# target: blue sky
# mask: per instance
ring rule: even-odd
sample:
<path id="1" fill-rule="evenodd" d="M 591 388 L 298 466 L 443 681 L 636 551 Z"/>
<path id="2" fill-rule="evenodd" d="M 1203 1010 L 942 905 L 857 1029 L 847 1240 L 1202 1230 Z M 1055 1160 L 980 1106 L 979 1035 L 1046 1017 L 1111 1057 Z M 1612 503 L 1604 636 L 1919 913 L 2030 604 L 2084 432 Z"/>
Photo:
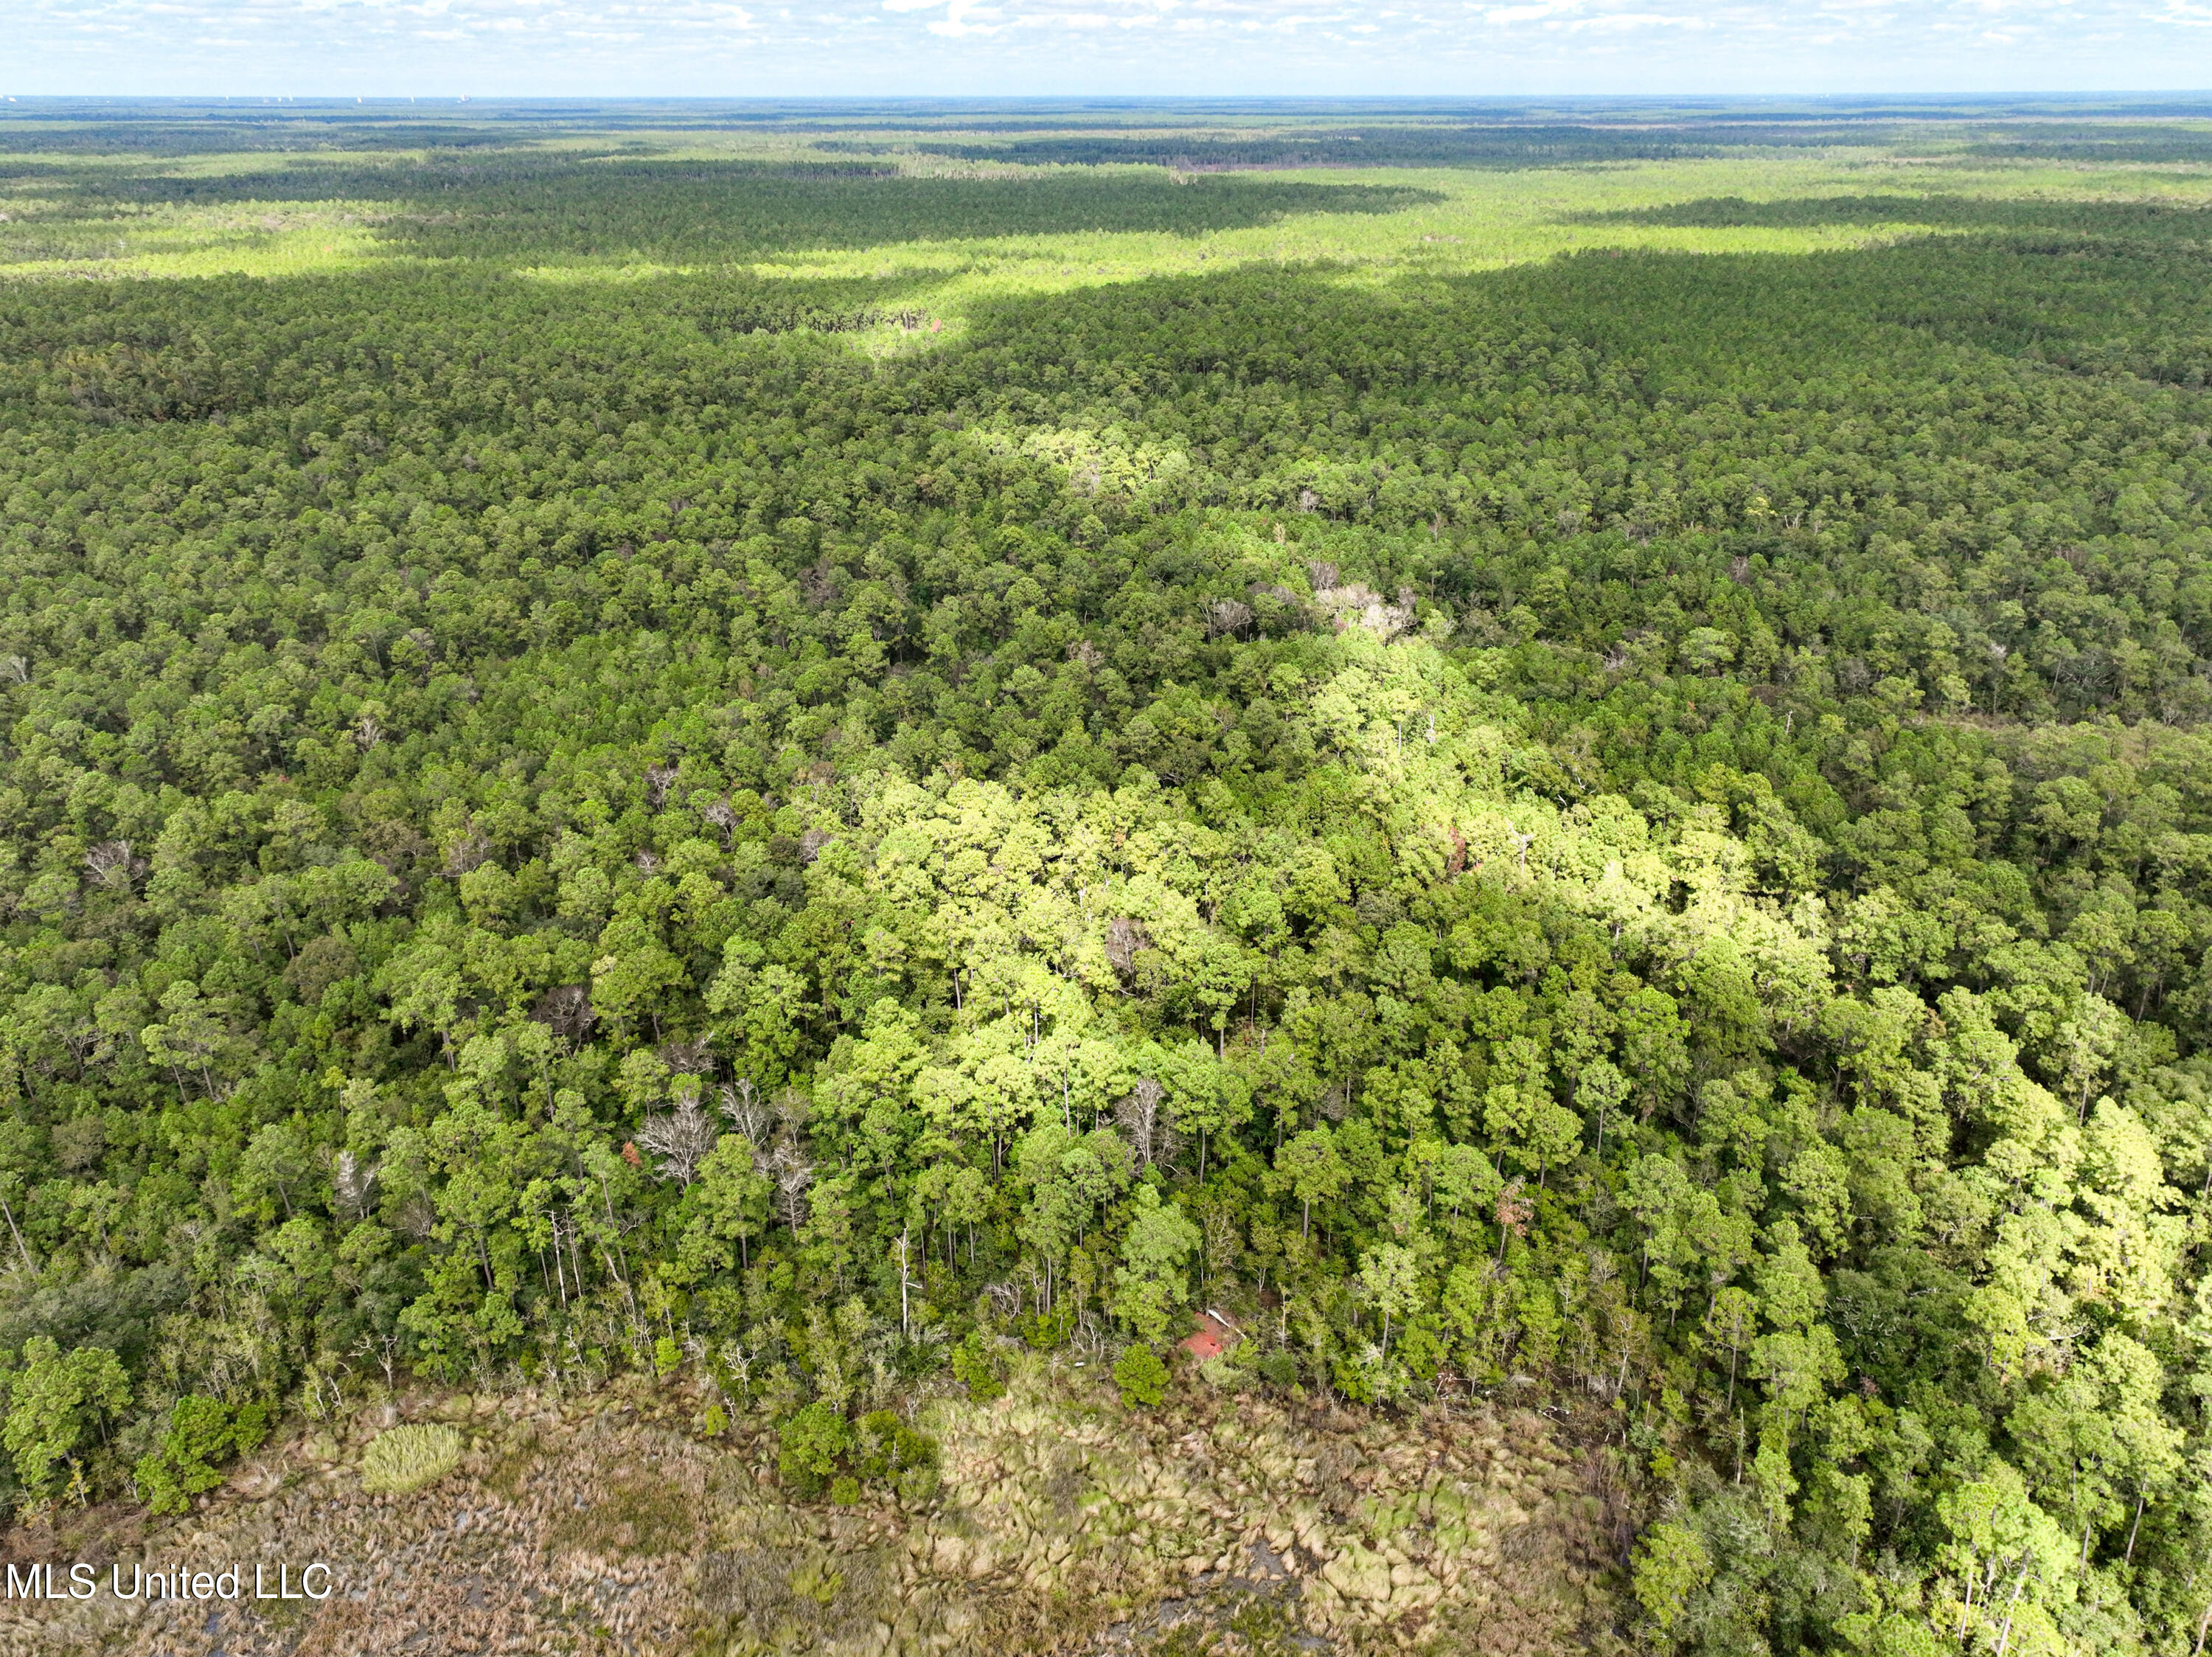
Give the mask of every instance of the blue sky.
<path id="1" fill-rule="evenodd" d="M 1173 94 L 1851 93 L 2179 89 L 2212 88 L 2212 0 L 0 0 L 8 46 L 0 58 L 0 94 L 504 96 Z"/>

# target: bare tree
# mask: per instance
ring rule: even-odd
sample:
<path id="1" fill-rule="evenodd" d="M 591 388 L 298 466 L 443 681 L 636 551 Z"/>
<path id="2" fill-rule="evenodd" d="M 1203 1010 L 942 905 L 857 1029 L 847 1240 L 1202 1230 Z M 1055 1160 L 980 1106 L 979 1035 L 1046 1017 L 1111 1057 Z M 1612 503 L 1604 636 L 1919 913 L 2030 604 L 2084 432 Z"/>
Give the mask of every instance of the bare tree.
<path id="1" fill-rule="evenodd" d="M 560 985 L 546 992 L 540 999 L 532 1016 L 545 1025 L 557 1036 L 572 1041 L 583 1039 L 596 1020 L 587 986 L 579 984 Z"/>
<path id="2" fill-rule="evenodd" d="M 681 1075 L 704 1075 L 714 1068 L 714 1061 L 710 1041 L 704 1036 L 688 1040 L 672 1040 L 663 1045 L 659 1050 L 659 1055 L 672 1072 Z"/>
<path id="3" fill-rule="evenodd" d="M 1158 1109 L 1164 1093 L 1161 1083 L 1152 1078 L 1141 1078 L 1131 1093 L 1118 1103 L 1115 1112 L 1116 1124 L 1131 1140 L 1139 1167 L 1149 1167 L 1154 1160 L 1158 1126 Z"/>
<path id="4" fill-rule="evenodd" d="M 384 1373 L 387 1391 L 395 1386 L 396 1355 L 401 1334 L 396 1330 L 387 1334 L 366 1336 L 354 1350 L 372 1355 Z"/>
<path id="5" fill-rule="evenodd" d="M 1238 600 L 1224 599 L 1207 606 L 1206 614 L 1209 637 L 1236 636 L 1253 620 L 1254 614 L 1251 606 Z"/>
<path id="6" fill-rule="evenodd" d="M 786 1214 L 787 1222 L 794 1234 L 805 1219 L 805 1192 L 813 1181 L 813 1166 L 805 1160 L 795 1140 L 787 1140 L 778 1146 L 769 1163 Z"/>
<path id="7" fill-rule="evenodd" d="M 1363 626 L 1384 641 L 1407 629 L 1414 619 L 1417 606 L 1411 588 L 1401 588 L 1395 606 L 1362 583 L 1356 582 L 1340 587 L 1333 585 L 1317 586 L 1314 602 L 1333 618 L 1336 631 L 1341 632 L 1353 626 Z"/>
<path id="8" fill-rule="evenodd" d="M 796 1087 L 786 1087 L 778 1098 L 775 1106 L 776 1119 L 783 1137 L 796 1144 L 805 1133 L 811 1112 L 809 1101 Z"/>
<path id="9" fill-rule="evenodd" d="M 379 1170 L 379 1164 L 361 1165 L 351 1150 L 341 1150 L 337 1156 L 333 1177 L 333 1191 L 342 1207 L 358 1219 L 365 1219 L 374 1198 Z"/>
<path id="10" fill-rule="evenodd" d="M 457 876 L 469 873 L 479 867 L 489 858 L 491 844 L 483 832 L 472 825 L 466 833 L 454 842 L 448 852 L 442 873 L 449 876 Z"/>
<path id="11" fill-rule="evenodd" d="M 1131 919 L 1117 917 L 1109 923 L 1106 929 L 1104 949 L 1109 960 L 1118 974 L 1127 978 L 1132 971 L 1135 955 L 1152 946 L 1149 935 L 1141 923 Z"/>
<path id="12" fill-rule="evenodd" d="M 765 1099 L 759 1093 L 749 1078 L 740 1076 L 735 1083 L 720 1087 L 720 1112 L 735 1130 L 757 1148 L 764 1146 L 774 1117 Z"/>
<path id="13" fill-rule="evenodd" d="M 700 1106 L 696 1091 L 682 1093 L 672 1114 L 648 1118 L 637 1132 L 638 1143 L 659 1160 L 660 1177 L 676 1179 L 687 1188 L 714 1146 L 718 1131 Z"/>
<path id="14" fill-rule="evenodd" d="M 88 850 L 83 857 L 86 866 L 96 881 L 114 890 L 127 890 L 149 866 L 144 859 L 134 856 L 131 842 L 125 838 L 100 843 Z"/>

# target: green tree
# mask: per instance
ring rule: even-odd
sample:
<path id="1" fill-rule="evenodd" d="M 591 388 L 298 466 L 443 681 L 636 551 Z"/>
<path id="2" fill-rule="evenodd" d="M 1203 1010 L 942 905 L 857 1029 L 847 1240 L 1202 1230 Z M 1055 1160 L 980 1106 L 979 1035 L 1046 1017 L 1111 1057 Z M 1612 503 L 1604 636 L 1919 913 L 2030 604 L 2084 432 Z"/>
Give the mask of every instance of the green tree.
<path id="1" fill-rule="evenodd" d="M 21 1368 L 7 1377 L 8 1411 L 0 1438 L 12 1460 L 18 1480 L 34 1499 L 52 1494 L 58 1464 L 72 1459 L 91 1435 L 105 1433 L 110 1422 L 130 1405 L 131 1391 L 125 1371 L 114 1351 L 96 1346 L 80 1346 L 64 1353 L 51 1337 L 32 1336 L 23 1347 Z"/>
<path id="2" fill-rule="evenodd" d="M 1351 1179 L 1351 1170 L 1340 1154 L 1330 1130 L 1323 1124 L 1304 1131 L 1289 1141 L 1275 1155 L 1274 1172 L 1301 1206 L 1301 1235 L 1310 1234 L 1312 1206 L 1316 1200 L 1327 1203 L 1340 1194 Z"/>
<path id="3" fill-rule="evenodd" d="M 1672 1649 L 1679 1630 L 1686 1625 L 1692 1604 L 1713 1579 L 1716 1565 L 1702 1538 L 1693 1527 L 1677 1520 L 1667 1520 L 1649 1527 L 1638 1542 L 1632 1578 L 1633 1591 L 1662 1648 Z"/>
<path id="4" fill-rule="evenodd" d="M 957 1379 L 965 1386 L 971 1402 L 986 1403 L 1004 1396 L 1006 1389 L 995 1356 L 992 1351 L 987 1337 L 980 1330 L 972 1331 L 952 1352 L 951 1364 Z"/>
<path id="5" fill-rule="evenodd" d="M 734 1243 L 739 1266 L 750 1264 L 749 1240 L 762 1234 L 767 1225 L 775 1191 L 774 1179 L 755 1170 L 756 1154 L 752 1143 L 740 1134 L 723 1134 L 699 1167 L 697 1179 L 686 1194 L 693 1213 L 678 1248 L 680 1256 L 698 1269 L 727 1270 L 731 1263 L 730 1246 Z"/>
<path id="6" fill-rule="evenodd" d="M 133 1476 L 153 1513 L 175 1515 L 189 1510 L 191 1497 L 214 1489 L 223 1478 L 216 1465 L 233 1452 L 249 1453 L 258 1445 L 265 1431 L 266 1407 L 255 1401 L 234 1411 L 217 1398 L 190 1393 L 176 1400 L 158 1450 L 139 1459 Z"/>
<path id="7" fill-rule="evenodd" d="M 1133 1215 L 1121 1247 L 1121 1264 L 1115 1270 L 1111 1311 L 1144 1340 L 1155 1343 L 1167 1337 L 1176 1313 L 1188 1301 L 1188 1265 L 1200 1246 L 1200 1231 L 1177 1207 L 1162 1203 L 1156 1189 L 1149 1184 L 1138 1185 L 1133 1201 Z"/>
<path id="8" fill-rule="evenodd" d="M 1363 1254 L 1359 1276 L 1361 1286 L 1381 1320 L 1381 1356 L 1387 1363 L 1393 1320 L 1401 1321 L 1419 1308 L 1425 1295 L 1419 1267 L 1412 1251 L 1397 1243 L 1386 1243 Z"/>
<path id="9" fill-rule="evenodd" d="M 1157 1406 L 1164 1400 L 1170 1372 L 1163 1361 L 1147 1346 L 1134 1345 L 1126 1349 L 1115 1362 L 1112 1374 L 1125 1407 Z"/>
<path id="10" fill-rule="evenodd" d="M 803 1499 L 818 1496 L 838 1473 L 840 1463 L 853 1443 L 852 1429 L 842 1414 L 827 1401 L 816 1400 L 798 1411 L 778 1429 L 778 1472 L 785 1485 Z"/>

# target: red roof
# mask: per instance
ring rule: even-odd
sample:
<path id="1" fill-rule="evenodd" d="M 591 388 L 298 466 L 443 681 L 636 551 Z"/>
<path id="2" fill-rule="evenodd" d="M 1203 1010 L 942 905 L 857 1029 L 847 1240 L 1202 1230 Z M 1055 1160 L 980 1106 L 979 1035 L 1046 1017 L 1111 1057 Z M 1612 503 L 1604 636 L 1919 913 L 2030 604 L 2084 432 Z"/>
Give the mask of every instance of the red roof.
<path id="1" fill-rule="evenodd" d="M 1220 1355 L 1240 1339 L 1238 1332 L 1212 1312 L 1200 1313 L 1195 1320 L 1195 1331 L 1180 1344 L 1201 1362 Z"/>

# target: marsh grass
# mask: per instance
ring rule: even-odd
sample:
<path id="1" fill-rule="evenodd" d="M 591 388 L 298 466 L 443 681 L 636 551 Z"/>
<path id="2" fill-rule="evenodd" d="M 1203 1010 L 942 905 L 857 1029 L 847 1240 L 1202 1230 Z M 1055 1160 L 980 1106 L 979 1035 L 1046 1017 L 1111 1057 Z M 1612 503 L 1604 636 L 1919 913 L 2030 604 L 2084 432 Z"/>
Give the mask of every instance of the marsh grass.
<path id="1" fill-rule="evenodd" d="M 832 1552 L 817 1544 L 793 1546 L 757 1546 L 708 1555 L 701 1563 L 696 1586 L 699 1600 L 720 1637 L 702 1647 L 738 1655 L 809 1648 L 817 1641 L 835 1640 L 857 1633 L 896 1607 L 896 1572 L 880 1550 Z"/>
<path id="2" fill-rule="evenodd" d="M 679 1485 L 647 1472 L 611 1476 L 602 1497 L 584 1509 L 565 1516 L 556 1528 L 556 1538 L 561 1544 L 584 1548 L 605 1555 L 629 1555 L 651 1557 L 682 1552 L 697 1542 L 699 1529 L 695 1499 Z"/>
<path id="3" fill-rule="evenodd" d="M 363 1454 L 361 1477 L 363 1489 L 374 1494 L 403 1495 L 422 1488 L 451 1473 L 459 1465 L 465 1448 L 464 1435 L 454 1427 L 433 1423 L 412 1423 L 389 1429 L 371 1442 Z"/>

